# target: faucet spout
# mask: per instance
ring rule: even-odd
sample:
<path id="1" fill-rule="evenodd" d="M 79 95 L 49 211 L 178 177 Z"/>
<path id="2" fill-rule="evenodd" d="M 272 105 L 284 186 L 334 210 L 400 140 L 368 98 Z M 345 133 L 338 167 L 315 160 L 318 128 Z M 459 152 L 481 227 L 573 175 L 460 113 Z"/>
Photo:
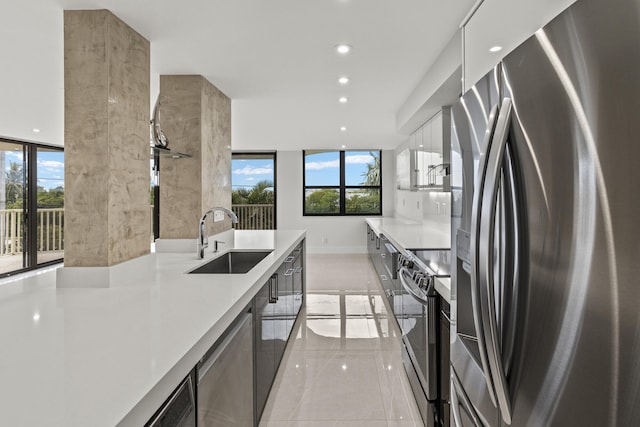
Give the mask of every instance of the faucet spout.
<path id="1" fill-rule="evenodd" d="M 199 225 L 199 235 L 197 243 L 197 255 L 199 259 L 203 259 L 204 255 L 204 249 L 208 247 L 208 237 L 205 230 L 205 225 L 206 219 L 209 214 L 214 215 L 216 211 L 220 211 L 225 213 L 231 220 L 233 224 L 238 223 L 238 218 L 236 214 L 230 209 L 223 207 L 214 207 L 204 213 L 200 220 Z"/>

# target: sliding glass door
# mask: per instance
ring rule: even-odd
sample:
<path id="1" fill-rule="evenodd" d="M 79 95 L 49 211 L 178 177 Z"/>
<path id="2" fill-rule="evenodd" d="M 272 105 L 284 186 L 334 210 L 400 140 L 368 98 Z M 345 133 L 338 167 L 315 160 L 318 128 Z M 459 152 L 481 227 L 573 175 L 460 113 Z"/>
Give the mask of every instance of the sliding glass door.
<path id="1" fill-rule="evenodd" d="M 25 145 L 0 140 L 0 167 L 3 171 L 0 175 L 0 275 L 13 271 L 24 269 L 27 265 L 25 234 L 25 220 L 27 213 L 26 193 L 27 189 L 26 178 L 27 170 L 26 166 L 27 152 Z"/>
<path id="2" fill-rule="evenodd" d="M 46 147 L 37 147 L 37 160 L 36 165 L 37 187 L 36 210 L 37 216 L 36 235 L 37 263 L 40 264 L 61 259 L 64 255 L 64 152 L 59 150 Z"/>
<path id="3" fill-rule="evenodd" d="M 18 141 L 0 139 L 0 277 L 5 276 L 21 271 L 35 268 L 45 264 L 61 261 L 64 255 L 64 155 L 62 148 Z"/>

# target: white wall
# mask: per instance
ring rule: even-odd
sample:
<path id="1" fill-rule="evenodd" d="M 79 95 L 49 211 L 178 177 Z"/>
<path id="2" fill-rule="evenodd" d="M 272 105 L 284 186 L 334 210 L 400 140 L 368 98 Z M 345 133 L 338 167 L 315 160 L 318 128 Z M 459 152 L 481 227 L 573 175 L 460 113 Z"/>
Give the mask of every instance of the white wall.
<path id="1" fill-rule="evenodd" d="M 464 27 L 464 52 L 463 65 L 464 91 L 467 90 L 496 65 L 501 59 L 574 2 L 577 0 L 485 0 L 470 18 Z M 489 48 L 496 45 L 504 47 L 500 52 L 490 53 Z"/>
<path id="2" fill-rule="evenodd" d="M 350 217 L 319 217 L 302 215 L 303 196 L 302 181 L 302 150 L 298 151 L 277 151 L 277 229 L 303 229 L 307 231 L 306 239 L 308 253 L 366 253 L 366 229 L 364 216 Z M 393 150 L 384 150 L 382 154 L 383 204 L 383 216 L 393 215 L 394 205 L 395 158 Z"/>

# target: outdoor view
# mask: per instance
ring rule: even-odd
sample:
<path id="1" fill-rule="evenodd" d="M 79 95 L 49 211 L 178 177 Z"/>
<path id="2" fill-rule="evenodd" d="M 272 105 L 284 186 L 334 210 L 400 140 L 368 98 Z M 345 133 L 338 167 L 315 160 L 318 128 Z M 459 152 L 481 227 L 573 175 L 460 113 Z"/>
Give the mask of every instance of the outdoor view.
<path id="1" fill-rule="evenodd" d="M 28 205 L 25 200 L 27 187 L 27 163 L 25 157 L 25 145 L 1 141 L 0 146 L 0 168 L 4 171 L 0 175 L 0 274 L 28 267 L 28 259 L 24 256 L 26 250 L 25 221 Z M 63 258 L 64 190 L 64 152 L 38 146 L 36 156 L 37 184 L 35 228 L 36 238 L 36 258 L 31 264 L 41 263 Z"/>
<path id="2" fill-rule="evenodd" d="M 275 154 L 233 154 L 232 159 L 232 209 L 238 216 L 237 229 L 275 229 L 275 193 L 274 188 L 275 166 Z"/>
<path id="3" fill-rule="evenodd" d="M 304 167 L 305 179 L 305 215 L 372 214 L 381 214 L 381 180 L 380 151 L 305 151 Z M 341 206 L 341 193 L 344 197 L 344 206 Z"/>

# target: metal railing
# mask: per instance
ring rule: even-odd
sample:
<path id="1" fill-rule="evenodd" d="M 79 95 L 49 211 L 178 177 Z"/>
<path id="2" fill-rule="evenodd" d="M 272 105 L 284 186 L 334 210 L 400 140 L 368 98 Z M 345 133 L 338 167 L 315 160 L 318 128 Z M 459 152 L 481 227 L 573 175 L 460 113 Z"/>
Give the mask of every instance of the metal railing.
<path id="1" fill-rule="evenodd" d="M 238 224 L 235 225 L 235 228 L 241 230 L 252 230 L 275 229 L 275 205 L 271 204 L 236 204 L 232 205 L 232 209 L 238 217 Z"/>
<path id="2" fill-rule="evenodd" d="M 58 251 L 64 250 L 64 208 L 37 209 L 37 243 L 39 252 Z M 0 211 L 0 255 L 13 255 L 22 253 L 23 249 L 24 219 L 24 214 L 22 209 L 5 209 Z"/>

